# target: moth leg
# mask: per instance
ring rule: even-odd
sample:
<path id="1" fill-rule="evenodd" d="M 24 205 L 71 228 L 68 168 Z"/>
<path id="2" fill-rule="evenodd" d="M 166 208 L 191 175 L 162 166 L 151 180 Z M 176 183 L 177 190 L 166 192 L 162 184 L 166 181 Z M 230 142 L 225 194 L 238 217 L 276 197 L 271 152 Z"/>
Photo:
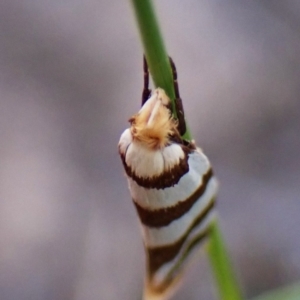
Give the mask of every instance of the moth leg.
<path id="1" fill-rule="evenodd" d="M 144 85 L 142 95 L 142 106 L 143 106 L 150 96 L 151 92 L 151 90 L 149 88 L 149 74 L 148 65 L 144 54 L 143 58 L 143 62 L 144 80 Z"/>
<path id="2" fill-rule="evenodd" d="M 178 121 L 178 128 L 177 128 L 181 136 L 185 134 L 186 130 L 186 124 L 184 115 L 184 111 L 181 98 L 180 97 L 178 84 L 177 77 L 177 71 L 174 63 L 171 57 L 169 57 L 171 67 L 173 76 L 173 82 L 175 94 L 175 107 L 177 115 Z"/>

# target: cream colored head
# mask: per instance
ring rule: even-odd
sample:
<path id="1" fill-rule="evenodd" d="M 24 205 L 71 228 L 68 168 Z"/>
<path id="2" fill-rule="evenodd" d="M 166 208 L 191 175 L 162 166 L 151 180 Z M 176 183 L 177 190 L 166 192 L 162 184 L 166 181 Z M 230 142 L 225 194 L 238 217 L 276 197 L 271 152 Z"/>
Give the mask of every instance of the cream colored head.
<path id="1" fill-rule="evenodd" d="M 166 146 L 169 140 L 170 135 L 171 135 L 178 131 L 176 130 L 177 122 L 172 118 L 170 110 L 167 106 L 170 105 L 170 100 L 166 94 L 163 89 L 157 88 L 153 92 L 150 98 L 146 102 L 143 106 L 140 111 L 129 120 L 131 123 L 131 128 L 130 128 L 133 139 L 154 150 L 162 148 Z"/>

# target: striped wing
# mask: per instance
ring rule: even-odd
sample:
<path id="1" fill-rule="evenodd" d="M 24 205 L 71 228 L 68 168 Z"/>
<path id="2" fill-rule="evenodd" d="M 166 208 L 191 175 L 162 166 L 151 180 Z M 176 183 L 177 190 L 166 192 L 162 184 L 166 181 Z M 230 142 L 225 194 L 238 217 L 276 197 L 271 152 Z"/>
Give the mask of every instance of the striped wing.
<path id="1" fill-rule="evenodd" d="M 119 150 L 126 173 L 130 192 L 141 222 L 144 244 L 147 256 L 147 273 L 145 293 L 145 299 L 166 299 L 180 277 L 181 272 L 194 251 L 209 231 L 209 225 L 212 220 L 214 201 L 217 191 L 217 183 L 208 160 L 201 150 L 192 144 L 186 145 L 182 142 L 170 142 L 166 147 L 154 150 L 145 147 L 133 139 L 129 128 L 122 134 L 119 145 Z"/>

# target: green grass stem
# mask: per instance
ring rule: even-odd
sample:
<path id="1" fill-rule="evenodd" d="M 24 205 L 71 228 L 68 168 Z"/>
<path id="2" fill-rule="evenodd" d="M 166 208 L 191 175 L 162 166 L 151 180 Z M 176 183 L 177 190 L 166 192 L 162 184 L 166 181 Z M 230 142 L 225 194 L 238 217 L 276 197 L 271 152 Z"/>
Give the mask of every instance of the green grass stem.
<path id="1" fill-rule="evenodd" d="M 207 250 L 211 266 L 214 274 L 218 289 L 219 294 L 221 300 L 239 300 L 243 299 L 232 268 L 230 261 L 229 255 L 228 255 L 219 225 L 218 221 L 214 221 L 211 226 L 210 238 L 207 246 Z"/>

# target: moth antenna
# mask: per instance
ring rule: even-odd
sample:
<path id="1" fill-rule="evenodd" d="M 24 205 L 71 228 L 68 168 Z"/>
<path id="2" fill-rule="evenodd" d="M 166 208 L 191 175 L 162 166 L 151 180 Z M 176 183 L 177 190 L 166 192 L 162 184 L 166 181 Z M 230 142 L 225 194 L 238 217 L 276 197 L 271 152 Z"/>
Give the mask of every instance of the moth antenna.
<path id="1" fill-rule="evenodd" d="M 175 107 L 177 115 L 178 121 L 178 126 L 177 128 L 181 136 L 185 134 L 186 130 L 186 124 L 184 115 L 184 111 L 182 103 L 182 99 L 180 98 L 178 82 L 177 77 L 177 72 L 175 64 L 171 57 L 169 57 L 169 59 L 172 71 L 173 79 L 173 83 L 175 95 Z"/>
<path id="2" fill-rule="evenodd" d="M 147 61 L 145 55 L 143 57 L 143 62 L 144 80 L 144 85 L 142 95 L 142 106 L 143 106 L 150 96 L 151 92 L 151 90 L 149 88 L 149 71 Z"/>

